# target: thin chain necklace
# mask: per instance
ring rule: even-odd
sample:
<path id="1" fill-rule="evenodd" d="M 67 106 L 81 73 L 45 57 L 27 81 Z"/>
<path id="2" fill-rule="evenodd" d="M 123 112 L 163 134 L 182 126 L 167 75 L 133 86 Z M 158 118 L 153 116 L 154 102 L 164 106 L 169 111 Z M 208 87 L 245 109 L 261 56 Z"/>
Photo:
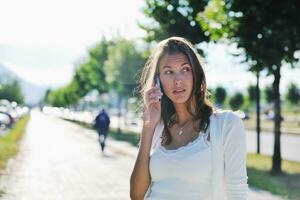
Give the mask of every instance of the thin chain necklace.
<path id="1" fill-rule="evenodd" d="M 182 135 L 183 134 L 183 130 L 186 126 L 190 124 L 190 122 L 194 121 L 191 119 L 189 120 L 182 125 L 184 126 L 181 126 L 179 130 L 178 135 Z M 179 125 L 179 124 L 178 123 L 178 125 Z"/>

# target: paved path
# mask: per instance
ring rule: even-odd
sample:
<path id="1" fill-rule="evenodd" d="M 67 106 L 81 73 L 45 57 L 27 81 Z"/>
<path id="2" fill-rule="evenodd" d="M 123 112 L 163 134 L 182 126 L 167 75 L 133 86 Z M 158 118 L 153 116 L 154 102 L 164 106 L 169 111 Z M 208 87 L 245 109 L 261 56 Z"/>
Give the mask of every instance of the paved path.
<path id="1" fill-rule="evenodd" d="M 137 151 L 137 149 L 123 142 L 119 142 L 112 140 L 108 140 L 108 150 L 105 157 L 101 154 L 97 141 L 97 137 L 94 131 L 83 128 L 75 124 L 49 116 L 44 115 L 34 111 L 27 128 L 27 132 L 21 144 L 20 152 L 17 157 L 10 162 L 5 174 L 0 179 L 0 191 L 4 191 L 4 195 L 0 199 L 3 200 L 105 200 L 124 200 L 129 199 L 129 179 Z M 249 200 L 281 200 L 281 199 L 267 192 L 251 189 L 249 196 Z"/>
<path id="2" fill-rule="evenodd" d="M 132 158 L 124 155 L 115 153 L 111 151 L 107 152 L 107 156 L 102 156 L 96 138 L 96 134 L 92 131 L 84 129 L 75 124 L 58 119 L 45 116 L 37 112 L 33 112 L 31 120 L 28 125 L 27 132 L 21 146 L 21 150 L 17 158 L 10 163 L 6 174 L 1 177 L 0 186 L 0 190 L 4 191 L 3 200 L 97 200 L 101 199 L 106 200 L 116 200 L 129 199 L 129 178 L 133 165 Z"/>

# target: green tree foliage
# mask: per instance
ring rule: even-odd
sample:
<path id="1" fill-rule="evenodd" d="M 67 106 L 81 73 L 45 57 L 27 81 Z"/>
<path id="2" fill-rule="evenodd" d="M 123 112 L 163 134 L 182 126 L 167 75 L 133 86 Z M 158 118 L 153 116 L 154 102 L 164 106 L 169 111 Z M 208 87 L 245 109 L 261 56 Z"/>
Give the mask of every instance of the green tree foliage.
<path id="1" fill-rule="evenodd" d="M 136 88 L 136 77 L 137 73 L 142 67 L 146 59 L 142 57 L 142 53 L 136 50 L 135 43 L 132 41 L 124 39 L 120 39 L 115 45 L 110 47 L 108 53 L 108 58 L 105 62 L 104 67 L 104 71 L 106 75 L 106 80 L 109 85 L 113 88 L 117 90 L 119 94 L 127 96 L 132 96 L 134 88 Z"/>
<path id="2" fill-rule="evenodd" d="M 46 91 L 44 99 L 45 103 L 55 106 L 59 107 L 62 106 L 74 105 L 75 104 L 79 101 L 80 97 L 79 93 L 80 89 L 77 83 L 73 80 L 72 82 L 65 86 L 59 89 L 53 91 L 49 89 Z"/>
<path id="3" fill-rule="evenodd" d="M 256 86 L 252 85 L 249 85 L 247 89 L 248 93 L 249 100 L 251 104 L 254 104 L 256 100 L 256 95 L 257 97 L 256 92 Z"/>
<path id="4" fill-rule="evenodd" d="M 286 99 L 292 104 L 297 105 L 299 103 L 300 99 L 300 91 L 298 87 L 297 89 L 297 85 L 296 85 L 292 83 L 291 83 L 288 88 L 288 93 L 287 91 Z"/>
<path id="5" fill-rule="evenodd" d="M 230 107 L 234 110 L 238 110 L 243 104 L 244 103 L 244 99 L 243 94 L 242 94 L 238 92 L 236 93 L 230 98 L 229 103 Z"/>
<path id="6" fill-rule="evenodd" d="M 146 5 L 144 9 L 144 13 L 149 20 L 148 23 L 140 24 L 140 27 L 146 31 L 147 35 L 146 40 L 149 41 L 159 41 L 168 37 L 173 36 L 177 36 L 184 37 L 191 41 L 194 45 L 209 40 L 208 32 L 205 33 L 197 21 L 197 14 L 203 10 L 207 4 L 208 0 L 199 1 L 197 0 L 146 0 Z"/>
<path id="7" fill-rule="evenodd" d="M 204 32 L 209 36 L 209 40 L 212 41 L 217 41 L 221 40 L 225 38 L 229 38 L 233 37 L 237 26 L 237 21 L 233 20 L 233 16 L 231 15 L 226 14 L 225 9 L 225 2 L 222 0 L 210 0 L 209 2 L 203 11 L 198 13 L 198 15 L 196 19 L 197 21 L 201 26 Z"/>
<path id="8" fill-rule="evenodd" d="M 79 65 L 76 70 L 74 78 L 78 85 L 81 90 L 80 94 L 81 98 L 83 96 L 88 92 L 94 89 L 98 90 L 100 94 L 101 93 L 109 91 L 108 90 L 108 86 L 106 81 L 104 80 L 106 79 L 104 69 L 104 63 L 108 58 L 108 49 L 109 47 L 115 45 L 110 41 L 106 41 L 103 37 L 102 41 L 97 44 L 88 51 L 88 56 L 87 61 Z"/>
<path id="9" fill-rule="evenodd" d="M 104 69 L 104 63 L 108 57 L 108 47 L 114 43 L 107 41 L 103 38 L 100 42 L 88 50 L 88 56 L 85 62 L 78 64 L 75 71 L 74 76 L 71 82 L 67 85 L 63 87 L 56 90 L 47 92 L 45 96 L 46 102 L 54 106 L 63 106 L 72 105 L 78 103 L 78 101 L 90 91 L 94 89 L 98 90 L 100 93 L 107 92 L 109 88 L 107 83 L 105 79 L 106 79 Z"/>
<path id="10" fill-rule="evenodd" d="M 266 86 L 264 90 L 265 101 L 269 104 L 273 103 L 273 99 L 274 101 L 273 96 L 273 90 L 271 86 Z"/>
<path id="11" fill-rule="evenodd" d="M 281 70 L 283 63 L 287 63 L 291 66 L 295 66 L 299 59 L 295 52 L 300 49 L 300 22 L 299 1 L 295 0 L 290 0 L 275 2 L 271 0 L 246 0 L 242 1 L 234 0 L 213 0 L 224 3 L 219 4 L 221 9 L 216 8 L 216 12 L 220 12 L 228 16 L 229 21 L 224 21 L 217 18 L 209 18 L 210 22 L 208 25 L 218 24 L 218 29 L 223 30 L 231 41 L 237 44 L 238 47 L 243 49 L 245 53 L 245 62 L 249 62 L 251 66 L 249 70 L 258 72 L 265 69 L 269 74 L 274 76 L 273 88 L 274 110 L 275 114 L 274 123 L 274 130 L 275 138 L 273 160 L 272 173 L 277 174 L 281 172 L 280 136 L 281 118 L 281 107 L 279 85 L 280 84 Z M 232 21 L 233 25 L 229 25 Z"/>
<path id="12" fill-rule="evenodd" d="M 23 104 L 24 102 L 24 96 L 22 92 L 22 90 L 18 81 L 16 80 L 13 81 L 5 83 L 0 83 L 0 99 L 5 99 L 11 101 L 15 101 L 19 104 Z"/>
<path id="13" fill-rule="evenodd" d="M 221 87 L 217 87 L 215 90 L 214 94 L 215 98 L 215 101 L 218 106 L 223 106 L 227 95 L 226 90 L 225 88 Z"/>
<path id="14" fill-rule="evenodd" d="M 117 92 L 123 96 L 130 96 L 136 86 L 135 76 L 140 67 L 141 68 L 145 61 L 141 53 L 137 51 L 135 47 L 136 45 L 133 41 L 122 39 L 118 39 L 113 42 L 104 39 L 88 51 L 88 56 L 84 62 L 79 64 L 76 69 L 72 81 L 67 85 L 56 90 L 47 92 L 45 98 L 46 102 L 54 106 L 61 106 L 74 105 L 84 96 L 89 92 L 95 89 L 101 94 L 106 92 L 113 87 Z"/>

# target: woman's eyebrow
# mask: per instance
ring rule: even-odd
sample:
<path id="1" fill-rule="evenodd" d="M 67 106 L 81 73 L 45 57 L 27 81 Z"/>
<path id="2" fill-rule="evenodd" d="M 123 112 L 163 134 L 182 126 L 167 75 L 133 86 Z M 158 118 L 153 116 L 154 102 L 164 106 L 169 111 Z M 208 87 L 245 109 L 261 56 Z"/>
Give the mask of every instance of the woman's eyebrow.
<path id="1" fill-rule="evenodd" d="M 186 62 L 181 65 L 182 66 L 186 65 L 190 65 L 190 64 Z"/>
<path id="2" fill-rule="evenodd" d="M 167 68 L 172 69 L 172 67 L 167 65 L 166 65 L 162 67 L 163 69 Z M 187 65 L 191 65 L 187 62 L 186 62 L 182 64 L 180 65 L 182 66 Z"/>
<path id="3" fill-rule="evenodd" d="M 163 69 L 168 68 L 173 68 L 170 66 L 165 65 L 167 66 L 163 66 Z"/>

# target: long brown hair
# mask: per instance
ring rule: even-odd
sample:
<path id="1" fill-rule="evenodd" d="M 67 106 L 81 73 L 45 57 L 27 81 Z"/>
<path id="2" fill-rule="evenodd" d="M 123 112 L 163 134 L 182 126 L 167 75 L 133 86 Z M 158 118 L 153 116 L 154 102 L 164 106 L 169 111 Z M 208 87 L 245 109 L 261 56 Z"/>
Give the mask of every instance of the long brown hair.
<path id="1" fill-rule="evenodd" d="M 193 74 L 193 85 L 192 94 L 189 99 L 187 103 L 187 108 L 188 112 L 192 115 L 194 126 L 197 131 L 206 131 L 208 127 L 210 122 L 209 118 L 214 111 L 213 106 L 208 97 L 208 93 L 205 74 L 202 66 L 200 62 L 200 57 L 199 55 L 191 43 L 187 40 L 183 38 L 179 37 L 172 37 L 158 43 L 157 47 L 149 58 L 144 67 L 140 79 L 140 94 L 143 100 L 145 100 L 145 92 L 150 89 L 155 75 L 159 73 L 159 67 L 160 61 L 162 57 L 168 54 L 181 53 L 185 55 L 188 59 L 192 68 Z M 169 128 L 175 123 L 175 117 L 176 111 L 172 101 L 164 94 L 161 99 L 161 115 L 164 125 L 164 129 L 162 139 L 163 144 L 169 144 L 172 140 Z M 192 100 L 194 99 L 196 104 L 195 109 L 195 113 L 192 112 Z M 195 124 L 196 120 L 200 123 Z"/>

